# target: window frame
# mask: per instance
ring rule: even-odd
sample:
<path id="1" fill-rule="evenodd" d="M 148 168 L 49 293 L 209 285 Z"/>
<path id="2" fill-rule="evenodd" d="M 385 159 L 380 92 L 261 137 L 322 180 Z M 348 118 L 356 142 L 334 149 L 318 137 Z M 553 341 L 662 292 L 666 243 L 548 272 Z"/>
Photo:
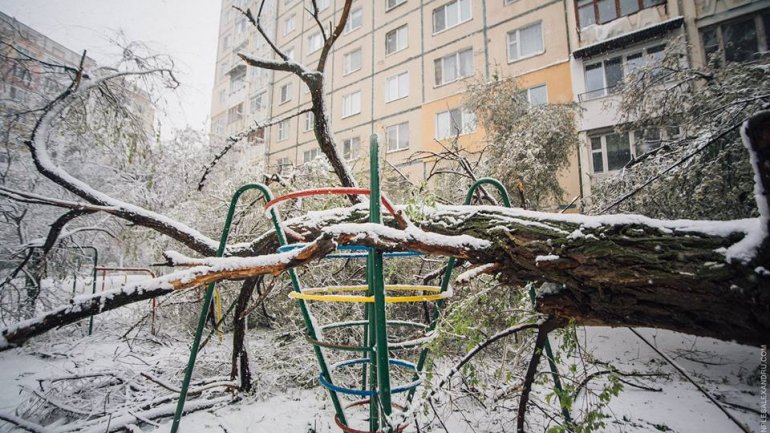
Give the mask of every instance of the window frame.
<path id="1" fill-rule="evenodd" d="M 453 0 L 433 9 L 431 16 L 433 35 L 439 34 L 445 31 L 458 26 L 473 19 L 473 2 L 470 0 Z M 457 22 L 451 25 L 447 25 L 448 19 L 446 10 L 453 4 L 457 6 Z M 444 14 L 444 28 L 437 30 L 436 27 L 436 13 L 441 9 Z M 462 20 L 462 8 L 460 4 L 462 2 L 467 2 L 469 15 L 466 19 Z"/>
<path id="2" fill-rule="evenodd" d="M 288 35 L 295 30 L 296 30 L 296 14 L 294 13 L 284 19 L 284 23 L 283 36 L 287 36 Z M 289 30 L 289 23 L 291 23 L 291 27 Z"/>
<path id="3" fill-rule="evenodd" d="M 434 117 L 434 138 L 438 140 L 443 140 L 452 138 L 456 136 L 460 136 L 470 134 L 477 130 L 477 120 L 475 114 L 463 106 L 458 106 L 442 112 L 437 112 Z M 449 123 L 449 129 L 445 135 L 441 136 L 439 133 L 439 117 L 447 114 Z M 452 114 L 452 112 L 456 112 L 459 114 L 460 122 L 459 129 L 457 129 Z M 466 128 L 470 123 L 466 117 L 471 116 L 473 120 L 472 123 L 472 128 L 466 129 Z"/>
<path id="4" fill-rule="evenodd" d="M 541 84 L 529 87 L 526 90 L 527 99 L 530 104 L 534 106 L 547 105 L 549 104 L 548 99 L 548 87 L 546 83 Z M 536 104 L 532 102 L 532 89 L 539 89 L 544 88 L 545 102 Z"/>
<path id="5" fill-rule="evenodd" d="M 385 54 L 386 56 L 394 54 L 409 48 L 408 27 L 406 23 L 402 25 L 393 29 L 385 34 Z M 394 34 L 396 39 L 395 45 L 395 49 L 393 51 L 389 51 L 388 46 L 388 38 L 390 34 Z M 398 46 L 398 36 L 400 30 L 404 30 L 404 46 L 400 48 Z"/>
<path id="6" fill-rule="evenodd" d="M 408 70 L 386 77 L 385 84 L 385 104 L 408 97 L 410 92 L 410 80 L 409 71 Z M 401 87 L 400 77 L 406 76 L 406 90 L 405 94 L 401 95 L 400 93 Z M 396 80 L 396 93 L 395 97 L 391 97 L 390 90 L 390 83 L 392 80 Z"/>
<path id="7" fill-rule="evenodd" d="M 514 29 L 506 33 L 506 48 L 508 63 L 512 63 L 540 55 L 546 52 L 545 36 L 543 31 L 542 20 L 540 20 Z M 529 29 L 536 26 L 539 26 L 540 42 L 540 50 L 523 56 L 521 48 L 522 47 L 520 35 L 522 31 Z M 511 50 L 512 34 L 515 34 L 516 39 L 517 57 L 515 58 L 511 58 Z"/>
<path id="8" fill-rule="evenodd" d="M 653 54 L 664 51 L 667 47 L 666 41 L 660 39 L 649 44 L 611 53 L 611 54 L 600 57 L 593 61 L 583 63 L 583 74 L 584 92 L 578 95 L 579 102 L 584 102 L 610 96 L 616 92 L 625 80 L 638 67 L 646 65 L 656 58 Z M 608 88 L 607 81 L 607 62 L 620 58 L 622 78 L 613 86 Z M 588 82 L 586 73 L 589 68 L 597 65 L 601 65 L 602 75 L 602 87 L 591 90 L 588 89 Z M 636 59 L 640 53 L 641 61 L 633 69 L 629 68 L 629 57 Z M 651 54 L 650 50 L 655 50 Z M 631 64 L 637 64 L 636 61 Z"/>
<path id="9" fill-rule="evenodd" d="M 751 61 L 754 59 L 742 60 L 728 59 L 727 49 L 724 34 L 724 27 L 731 26 L 737 26 L 748 22 L 753 21 L 754 28 L 755 52 L 751 55 L 755 57 L 758 54 L 770 50 L 770 25 L 765 21 L 765 17 L 770 15 L 770 9 L 762 9 L 751 14 L 747 14 L 698 29 L 699 36 L 702 48 L 703 59 L 707 62 L 717 53 L 721 53 L 718 60 L 725 63 L 730 62 L 742 62 Z M 713 30 L 716 41 L 716 51 L 708 52 L 704 34 Z"/>
<path id="10" fill-rule="evenodd" d="M 323 37 L 320 31 L 317 31 L 308 35 L 307 35 L 306 39 L 308 51 L 308 55 L 314 53 L 322 49 L 323 45 Z M 316 41 L 317 46 L 314 45 L 314 41 Z"/>
<path id="11" fill-rule="evenodd" d="M 353 9 L 350 13 L 344 29 L 342 34 L 347 34 L 352 32 L 362 27 L 363 25 L 363 10 L 362 6 L 357 8 Z M 356 13 L 360 14 L 360 21 L 357 27 L 353 27 L 353 17 Z"/>
<path id="12" fill-rule="evenodd" d="M 350 161 L 354 160 L 358 158 L 358 149 L 360 149 L 361 141 L 360 136 L 355 136 L 343 140 L 342 145 L 342 156 L 346 161 Z"/>
<path id="13" fill-rule="evenodd" d="M 293 82 L 289 82 L 284 84 L 279 87 L 279 105 L 289 102 L 293 99 Z"/>
<path id="14" fill-rule="evenodd" d="M 307 132 L 313 130 L 314 124 L 314 113 L 311 111 L 309 111 L 304 113 L 303 118 L 303 132 Z"/>
<path id="15" fill-rule="evenodd" d="M 666 0 L 636 0 L 638 8 L 630 13 L 622 14 L 622 8 L 621 4 L 623 0 L 574 0 L 575 17 L 578 29 L 583 29 L 591 25 L 602 25 L 623 17 L 632 15 L 646 9 L 666 4 Z M 615 17 L 602 22 L 600 12 L 599 3 L 603 1 L 610 1 L 610 5 L 615 9 Z M 580 10 L 590 5 L 593 16 L 593 23 L 582 25 L 580 17 Z M 578 4 L 582 2 L 584 4 Z"/>
<path id="16" fill-rule="evenodd" d="M 401 151 L 409 149 L 410 143 L 410 132 L 409 121 L 404 121 L 406 122 L 401 122 L 394 125 L 391 125 L 385 128 L 385 133 L 386 153 L 389 153 Z M 395 129 L 396 135 L 396 147 L 391 149 L 390 143 L 391 129 Z M 406 129 L 406 145 L 399 148 L 399 144 L 403 141 L 401 140 L 403 131 L 401 130 L 405 127 Z"/>
<path id="17" fill-rule="evenodd" d="M 662 126 L 649 128 L 642 130 L 627 131 L 619 133 L 613 130 L 608 130 L 588 131 L 587 138 L 588 154 L 590 162 L 590 174 L 593 176 L 603 176 L 608 175 L 622 169 L 628 162 L 640 156 L 661 146 L 664 142 L 678 139 L 682 134 L 681 129 L 677 126 Z M 620 137 L 625 137 L 628 144 L 628 148 L 629 160 L 621 166 L 610 170 L 607 152 L 607 136 L 616 135 Z M 602 162 L 602 171 L 597 172 L 595 165 L 595 154 L 600 154 Z M 649 132 L 654 132 L 658 136 L 657 140 L 646 140 L 645 135 Z M 600 139 L 600 147 L 597 149 L 593 149 L 593 139 Z M 645 145 L 646 143 L 657 143 L 653 146 Z M 642 152 L 639 150 L 648 147 Z M 675 128 L 676 132 L 672 132 Z"/>
<path id="18" fill-rule="evenodd" d="M 277 123 L 277 136 L 276 141 L 279 142 L 283 141 L 288 140 L 289 136 L 289 131 L 290 125 L 289 123 L 290 119 L 286 119 Z"/>
<path id="19" fill-rule="evenodd" d="M 303 164 L 306 164 L 311 162 L 318 158 L 318 157 L 323 155 L 319 147 L 316 147 L 303 151 Z"/>
<path id="20" fill-rule="evenodd" d="M 341 118 L 345 118 L 353 116 L 361 113 L 362 107 L 362 102 L 361 98 L 362 92 L 359 90 L 346 94 L 342 96 L 342 113 Z M 357 97 L 357 111 L 351 111 L 346 114 L 346 110 L 350 104 L 350 110 L 355 110 L 355 102 Z"/>
<path id="21" fill-rule="evenodd" d="M 389 3 L 391 0 L 385 0 L 385 11 L 387 12 L 405 3 L 406 3 L 407 0 L 393 0 L 396 3 L 389 7 Z"/>
<path id="22" fill-rule="evenodd" d="M 362 48 L 360 47 L 356 49 L 348 52 L 343 55 L 343 76 L 351 74 L 362 69 Z M 350 57 L 356 53 L 358 53 L 359 58 L 358 63 L 358 68 L 348 70 L 348 61 Z"/>
<path id="23" fill-rule="evenodd" d="M 445 55 L 434 60 L 434 87 L 441 87 L 474 75 L 475 73 L 475 68 L 473 52 L 473 47 L 468 47 Z M 446 82 L 445 73 L 446 71 L 443 65 L 444 60 L 450 58 L 454 56 L 456 61 L 455 66 L 455 72 L 456 74 L 454 79 Z M 463 70 L 461 64 L 462 54 L 467 52 L 470 52 L 470 67 L 468 75 L 462 75 L 461 71 Z M 436 68 L 440 61 L 441 67 L 441 76 L 442 74 L 441 82 L 436 82 L 437 75 Z"/>

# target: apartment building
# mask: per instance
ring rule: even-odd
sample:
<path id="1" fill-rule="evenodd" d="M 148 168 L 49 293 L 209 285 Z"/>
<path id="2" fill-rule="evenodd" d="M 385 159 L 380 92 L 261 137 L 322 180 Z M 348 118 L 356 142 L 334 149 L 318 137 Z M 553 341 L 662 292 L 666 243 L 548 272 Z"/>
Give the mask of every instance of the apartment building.
<path id="1" fill-rule="evenodd" d="M 273 58 L 273 53 L 262 37 L 244 15 L 235 8 L 243 10 L 250 8 L 256 15 L 262 1 L 230 0 L 223 0 L 221 9 L 216 67 L 211 110 L 211 131 L 214 139 L 223 139 L 258 124 L 263 124 L 271 118 L 270 110 L 273 91 L 273 71 L 247 67 L 238 56 L 238 52 L 245 52 L 256 57 Z M 265 129 L 261 128 L 247 137 L 246 145 L 236 147 L 236 151 L 240 151 L 244 157 L 255 163 L 262 162 L 266 151 L 264 136 Z M 276 0 L 265 0 L 260 21 L 270 39 L 275 39 L 275 24 Z"/>
<path id="2" fill-rule="evenodd" d="M 28 60 L 35 59 L 55 65 L 66 65 L 74 68 L 80 64 L 82 53 L 70 49 L 10 16 L 0 12 L 0 36 L 11 45 L 2 47 L 2 59 L 0 59 L 0 95 L 2 111 L 40 106 L 65 89 L 70 79 L 58 68 L 45 67 L 41 63 Z M 137 88 L 130 88 L 126 93 L 126 97 L 121 103 L 135 116 L 140 120 L 146 132 L 152 131 L 155 118 L 155 109 L 147 93 Z M 86 70 L 98 67 L 96 61 L 86 56 L 83 62 Z"/>
<path id="3" fill-rule="evenodd" d="M 365 169 L 369 135 L 380 134 L 385 158 L 415 182 L 425 177 L 430 167 L 430 161 L 409 158 L 417 152 L 424 150 L 440 151 L 438 142 L 460 134 L 459 141 L 466 148 L 477 149 L 485 144 L 483 130 L 476 123 L 474 116 L 462 107 L 464 93 L 469 83 L 488 79 L 494 74 L 517 77 L 534 103 L 568 102 L 573 100 L 570 76 L 570 52 L 566 18 L 569 4 L 562 0 L 386 0 L 366 1 L 356 0 L 353 5 L 347 26 L 331 52 L 326 69 L 326 101 L 335 137 L 342 153 L 355 171 Z M 310 96 L 304 84 L 290 73 L 276 72 L 265 82 L 232 95 L 227 86 L 238 86 L 231 70 L 236 67 L 231 53 L 224 46 L 238 47 L 243 42 L 251 49 L 268 48 L 254 31 L 246 39 L 225 42 L 223 38 L 238 32 L 231 29 L 239 18 L 229 18 L 234 0 L 223 0 L 220 39 L 220 57 L 212 110 L 213 132 L 230 134 L 258 119 L 288 119 L 269 127 L 265 134 L 264 162 L 273 170 L 310 161 L 320 155 L 313 131 L 311 114 L 287 118 L 310 106 Z M 276 0 L 271 33 L 277 46 L 296 60 L 312 67 L 318 62 L 322 39 L 317 23 L 304 9 L 310 5 L 308 0 Z M 317 0 L 321 23 L 337 22 L 341 11 L 343 0 Z M 250 97 L 263 93 L 268 97 L 267 111 L 253 118 L 248 115 L 229 117 L 225 113 L 244 113 Z M 576 157 L 572 171 L 561 173 L 567 202 L 579 193 Z M 257 11 L 258 2 L 235 2 Z M 262 50 L 261 56 L 273 57 Z"/>
<path id="4" fill-rule="evenodd" d="M 471 113 L 461 107 L 468 83 L 489 79 L 493 74 L 516 77 L 533 103 L 577 102 L 583 110 L 579 120 L 580 142 L 568 170 L 558 174 L 565 191 L 561 206 L 576 196 L 588 197 L 593 182 L 622 168 L 633 157 L 680 133 L 678 126 L 623 134 L 614 131 L 619 122 L 617 88 L 636 66 L 660 59 L 668 43 L 679 36 L 687 43 L 687 61 L 702 65 L 709 54 L 718 53 L 728 61 L 742 61 L 768 49 L 770 0 L 376 0 L 371 2 L 354 0 L 348 24 L 329 57 L 326 70 L 326 102 L 336 140 L 353 169 L 364 169 L 368 136 L 375 132 L 382 136 L 386 159 L 413 180 L 425 178 L 432 162 L 411 158 L 417 151 L 440 151 L 439 142 L 459 134 L 459 142 L 467 149 L 478 149 L 485 145 L 484 132 Z M 250 6 L 246 0 L 224 0 L 217 84 L 212 112 L 215 132 L 233 133 L 256 119 L 286 119 L 267 128 L 261 160 L 273 170 L 314 160 L 320 154 L 312 128 L 312 115 L 290 116 L 311 106 L 309 93 L 297 77 L 285 72 L 265 73 L 266 80 L 244 92 L 238 83 L 244 72 L 231 54 L 244 46 L 271 58 L 273 54 L 253 31 L 234 41 L 226 41 L 243 25 L 232 11 L 233 1 L 242 6 Z M 310 0 L 275 0 L 272 10 L 271 33 L 275 44 L 295 59 L 313 67 L 317 63 L 323 39 L 316 23 L 306 10 Z M 344 0 L 317 0 L 321 23 L 337 22 Z M 244 115 L 246 106 L 263 108 L 255 118 Z M 252 11 L 259 5 L 252 0 Z"/>
<path id="5" fill-rule="evenodd" d="M 579 159 L 582 196 L 589 196 L 592 183 L 604 176 L 617 172 L 633 157 L 660 146 L 662 140 L 675 138 L 681 132 L 676 124 L 659 129 L 618 133 L 614 128 L 619 122 L 617 89 L 626 77 L 642 64 L 659 60 L 663 55 L 666 47 L 675 37 L 683 38 L 686 43 L 686 61 L 696 66 L 705 64 L 709 55 L 721 55 L 724 61 L 747 61 L 768 50 L 768 37 L 770 29 L 770 1 L 730 0 L 576 0 L 573 7 L 567 8 L 570 44 L 572 48 L 571 71 L 574 93 L 582 109 L 582 115 L 579 124 L 581 140 Z"/>

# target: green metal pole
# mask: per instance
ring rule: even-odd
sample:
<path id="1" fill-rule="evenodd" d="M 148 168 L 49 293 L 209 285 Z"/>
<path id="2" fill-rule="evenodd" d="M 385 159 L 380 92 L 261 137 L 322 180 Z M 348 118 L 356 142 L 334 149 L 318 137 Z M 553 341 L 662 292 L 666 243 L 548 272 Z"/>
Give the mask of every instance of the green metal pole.
<path id="1" fill-rule="evenodd" d="M 176 410 L 172 424 L 171 433 L 177 433 L 181 418 L 202 334 L 214 289 L 214 282 L 207 286 L 197 327 Z M 270 201 L 273 197 L 271 192 L 267 186 L 257 183 L 243 185 L 233 195 L 223 229 L 216 257 L 222 257 L 226 244 L 236 205 L 241 195 L 248 190 L 257 189 L 262 193 L 266 201 Z M 274 207 L 271 211 L 271 219 L 280 245 L 286 245 L 287 241 L 285 233 L 282 228 L 277 210 Z M 316 333 L 304 301 L 298 300 L 304 321 L 311 338 L 316 339 Z M 319 363 L 322 374 L 331 384 L 331 377 L 320 349 L 314 345 L 314 351 Z M 330 390 L 330 395 L 338 417 L 345 425 L 347 423 L 343 410 L 336 393 Z M 294 290 L 300 292 L 299 281 L 293 268 L 289 273 Z"/>
<path id="2" fill-rule="evenodd" d="M 374 315 L 376 335 L 377 386 L 378 390 L 379 404 L 385 417 L 392 415 L 392 409 L 387 334 L 387 328 L 383 274 L 383 256 L 381 251 L 373 248 L 369 252 L 370 264 L 372 265 L 370 286 L 374 295 Z M 373 134 L 370 140 L 370 175 L 371 179 L 370 192 L 370 222 L 376 224 L 382 224 L 379 163 L 378 136 Z M 393 428 L 387 427 L 384 431 L 389 432 Z"/>

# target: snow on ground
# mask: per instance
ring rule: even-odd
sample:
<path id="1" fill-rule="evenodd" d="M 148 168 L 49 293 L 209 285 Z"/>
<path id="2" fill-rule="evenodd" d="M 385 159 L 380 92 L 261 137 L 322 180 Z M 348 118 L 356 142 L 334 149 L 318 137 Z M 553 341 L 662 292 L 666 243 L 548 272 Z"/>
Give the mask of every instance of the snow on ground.
<path id="1" fill-rule="evenodd" d="M 68 375 L 119 370 L 122 376 L 138 381 L 142 371 L 163 377 L 171 386 L 179 386 L 191 339 L 189 330 L 161 323 L 161 334 L 156 338 L 148 336 L 145 329 L 140 338 L 121 339 L 121 335 L 149 306 L 144 302 L 131 308 L 124 308 L 96 317 L 94 335 L 87 336 L 87 321 L 39 337 L 24 347 L 0 352 L 0 413 L 23 415 L 29 408 L 30 390 L 40 390 L 39 381 Z M 256 390 L 236 403 L 184 415 L 180 431 L 185 433 L 222 432 L 273 432 L 320 433 L 341 431 L 334 424 L 332 407 L 325 392 L 314 382 L 318 370 L 310 348 L 296 333 L 252 328 L 249 332 L 248 344 Z M 645 386 L 662 389 L 656 392 L 625 386 L 619 396 L 611 399 L 608 408 L 610 415 L 605 432 L 635 433 L 665 431 L 684 433 L 728 433 L 741 431 L 726 416 L 627 329 L 588 328 L 577 331 L 581 344 L 595 359 L 607 362 L 623 372 L 665 372 L 669 377 L 635 380 Z M 640 331 L 686 370 L 703 386 L 723 400 L 760 411 L 760 392 L 757 374 L 761 349 L 665 331 L 645 329 Z M 429 405 L 418 411 L 421 432 L 477 433 L 514 431 L 515 405 L 509 401 L 484 407 L 474 399 L 457 394 L 457 385 L 450 394 L 440 393 L 435 415 Z M 209 375 L 226 376 L 229 372 L 229 334 L 220 341 L 214 337 L 202 354 L 194 381 Z M 760 432 L 760 414 L 731 407 L 731 412 L 754 432 Z M 530 410 L 528 432 L 544 432 L 550 424 L 538 411 Z M 170 430 L 170 418 L 155 420 L 157 425 L 141 424 L 142 431 L 164 433 Z M 573 411 L 577 415 L 596 394 L 580 394 Z M 550 377 L 533 392 L 540 402 L 550 390 Z M 451 361 L 440 360 L 434 378 L 436 382 L 451 366 Z M 596 393 L 607 381 L 598 377 L 588 385 Z M 7 423 L 0 421 L 0 432 L 16 431 Z M 355 427 L 364 428 L 363 416 L 360 412 Z M 562 361 L 561 370 L 576 359 Z M 412 424 L 405 432 L 417 432 Z"/>

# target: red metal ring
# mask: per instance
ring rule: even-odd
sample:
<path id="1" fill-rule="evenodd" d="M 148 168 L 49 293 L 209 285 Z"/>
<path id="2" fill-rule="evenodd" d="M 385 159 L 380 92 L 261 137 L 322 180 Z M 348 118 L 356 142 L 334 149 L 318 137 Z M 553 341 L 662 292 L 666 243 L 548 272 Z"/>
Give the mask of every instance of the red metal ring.
<path id="1" fill-rule="evenodd" d="M 342 423 L 337 415 L 335 415 L 335 422 L 338 427 L 342 429 L 344 433 L 382 433 L 382 430 L 375 431 L 363 430 L 358 430 L 348 426 Z M 345 406 L 346 409 L 357 406 L 363 405 L 368 403 L 372 400 L 368 399 L 361 399 L 353 402 Z M 405 423 L 398 426 L 394 429 L 394 433 L 402 433 L 404 429 L 408 426 L 408 423 Z M 390 404 L 397 409 L 402 411 L 404 410 L 403 406 L 394 403 Z"/>
<path id="2" fill-rule="evenodd" d="M 267 211 L 276 204 L 290 199 L 315 195 L 352 195 L 357 194 L 366 195 L 370 195 L 370 190 L 361 188 L 337 187 L 332 188 L 318 188 L 298 191 L 290 193 L 277 197 L 265 204 L 265 210 Z M 395 217 L 397 217 L 396 211 L 391 202 L 383 195 L 381 195 L 381 201 L 389 213 Z"/>

